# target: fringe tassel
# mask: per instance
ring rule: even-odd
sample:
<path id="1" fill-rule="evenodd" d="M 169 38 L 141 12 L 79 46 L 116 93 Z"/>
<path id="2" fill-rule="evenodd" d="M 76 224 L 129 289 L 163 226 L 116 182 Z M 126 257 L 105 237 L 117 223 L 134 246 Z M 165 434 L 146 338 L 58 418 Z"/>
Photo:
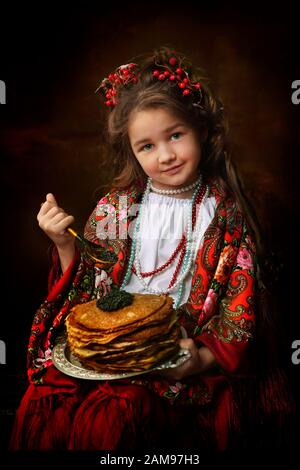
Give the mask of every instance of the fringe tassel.
<path id="1" fill-rule="evenodd" d="M 131 451 L 144 449 L 173 448 L 178 444 L 178 448 L 182 449 L 183 444 L 188 448 L 192 447 L 188 434 L 183 430 L 191 428 L 191 421 L 192 411 L 188 413 L 185 407 L 181 410 L 171 406 L 168 401 L 163 399 L 144 387 L 137 385 L 107 383 L 98 386 L 95 390 L 91 391 L 77 411 L 72 427 L 69 444 L 69 449 L 83 450 L 98 450 Z M 185 445 L 182 440 L 182 436 L 186 436 Z"/>
<path id="2" fill-rule="evenodd" d="M 267 373 L 245 378 L 228 377 L 228 381 L 215 403 L 203 406 L 174 406 L 143 386 L 117 383 L 98 383 L 81 393 L 55 393 L 31 400 L 29 393 L 24 398 L 17 413 L 10 449 L 46 450 L 59 449 L 132 451 L 138 449 L 168 449 L 172 448 L 185 449 L 221 450 L 226 449 L 278 449 L 296 447 L 297 441 L 295 434 L 296 427 L 296 406 L 285 373 L 280 369 L 273 369 Z"/>
<path id="3" fill-rule="evenodd" d="M 124 391 L 120 391 L 118 386 L 111 387 L 108 383 L 100 385 L 88 395 L 78 409 L 72 427 L 69 443 L 69 449 L 84 450 L 119 450 L 123 449 L 132 450 L 137 447 L 138 440 L 138 436 L 136 432 L 135 423 L 134 396 L 132 400 L 127 386 Z"/>
<path id="4" fill-rule="evenodd" d="M 79 397 L 75 395 L 57 394 L 42 397 L 37 400 L 28 400 L 27 408 L 20 408 L 17 412 L 17 416 L 15 422 L 10 445 L 10 450 L 51 450 L 55 449 L 62 450 L 67 448 L 67 444 L 69 437 L 69 433 L 75 410 L 78 405 Z"/>

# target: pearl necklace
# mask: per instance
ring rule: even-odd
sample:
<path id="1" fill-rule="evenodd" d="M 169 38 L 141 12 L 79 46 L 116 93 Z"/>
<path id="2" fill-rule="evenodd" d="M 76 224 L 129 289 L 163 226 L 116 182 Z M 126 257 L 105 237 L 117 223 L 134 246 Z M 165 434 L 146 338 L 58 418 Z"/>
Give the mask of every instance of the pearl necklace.
<path id="1" fill-rule="evenodd" d="M 151 182 L 149 177 L 147 184 L 141 203 L 141 208 L 138 214 L 134 231 L 129 261 L 127 269 L 121 288 L 122 290 L 127 285 L 131 276 L 133 264 L 135 264 L 135 269 L 137 277 L 147 292 L 157 294 L 167 294 L 174 290 L 178 287 L 178 294 L 176 300 L 174 300 L 174 309 L 178 308 L 184 291 L 184 280 L 188 274 L 191 268 L 194 256 L 195 246 L 194 237 L 194 233 L 192 229 L 192 215 L 194 203 L 202 182 L 201 175 L 197 183 L 197 185 L 190 203 L 190 210 L 188 214 L 186 241 L 187 244 L 181 268 L 182 273 L 174 283 L 169 287 L 167 289 L 161 290 L 149 287 L 144 280 L 141 271 L 140 261 L 139 261 L 138 256 L 141 245 L 141 237 L 137 236 L 140 230 L 141 220 L 143 220 L 142 208 L 149 195 Z M 208 194 L 208 186 L 203 197 L 202 202 L 204 201 Z"/>
<path id="2" fill-rule="evenodd" d="M 169 190 L 159 189 L 153 186 L 153 183 L 151 177 L 150 180 L 150 188 L 153 192 L 164 195 L 170 195 L 183 193 L 195 188 L 199 183 L 200 180 L 201 182 L 201 175 L 195 182 L 189 185 L 182 188 L 172 190 L 172 189 Z"/>

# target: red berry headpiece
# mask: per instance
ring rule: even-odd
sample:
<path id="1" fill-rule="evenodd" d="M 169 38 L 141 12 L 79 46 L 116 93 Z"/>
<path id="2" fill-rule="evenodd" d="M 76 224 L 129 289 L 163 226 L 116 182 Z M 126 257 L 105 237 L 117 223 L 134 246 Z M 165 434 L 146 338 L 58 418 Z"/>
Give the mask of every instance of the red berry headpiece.
<path id="1" fill-rule="evenodd" d="M 189 77 L 189 73 L 188 73 L 187 68 L 183 63 L 178 61 L 177 57 L 170 55 L 172 56 L 168 60 L 168 64 L 164 64 L 155 62 L 156 67 L 151 75 L 159 80 L 163 81 L 168 80 L 172 82 L 178 86 L 182 91 L 183 96 L 187 96 L 191 95 L 194 99 L 194 105 L 201 106 L 202 97 L 202 93 L 201 86 L 200 82 L 192 82 Z"/>
<path id="2" fill-rule="evenodd" d="M 194 106 L 201 106 L 202 96 L 201 83 L 192 81 L 191 82 L 187 68 L 175 55 L 176 54 L 172 52 L 165 63 L 158 63 L 155 58 L 152 65 L 152 77 L 162 81 L 168 81 L 175 86 L 177 85 L 182 91 L 182 96 L 192 96 Z M 133 63 L 129 63 L 118 67 L 113 73 L 109 74 L 108 78 L 104 78 L 95 92 L 101 91 L 104 95 L 106 99 L 105 104 L 110 107 L 114 107 L 118 102 L 117 98 L 119 87 L 137 83 L 142 78 L 137 64 Z"/>
<path id="3" fill-rule="evenodd" d="M 101 91 L 104 95 L 106 99 L 105 104 L 112 107 L 118 103 L 117 98 L 117 91 L 120 86 L 125 86 L 131 83 L 137 83 L 138 79 L 137 72 L 137 65 L 133 63 L 121 65 L 113 73 L 109 74 L 108 78 L 104 78 L 95 92 Z"/>

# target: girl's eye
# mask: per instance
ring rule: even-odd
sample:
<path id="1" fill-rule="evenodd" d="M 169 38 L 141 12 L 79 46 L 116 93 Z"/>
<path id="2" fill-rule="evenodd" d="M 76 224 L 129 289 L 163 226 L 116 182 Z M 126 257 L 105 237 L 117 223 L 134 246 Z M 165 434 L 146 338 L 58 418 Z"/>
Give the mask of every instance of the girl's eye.
<path id="1" fill-rule="evenodd" d="M 141 150 L 143 150 L 147 151 L 151 150 L 152 146 L 152 144 L 147 144 L 143 146 Z"/>
<path id="2" fill-rule="evenodd" d="M 174 140 L 178 140 L 180 138 L 181 134 L 180 132 L 175 132 L 177 133 L 172 134 L 171 139 Z"/>

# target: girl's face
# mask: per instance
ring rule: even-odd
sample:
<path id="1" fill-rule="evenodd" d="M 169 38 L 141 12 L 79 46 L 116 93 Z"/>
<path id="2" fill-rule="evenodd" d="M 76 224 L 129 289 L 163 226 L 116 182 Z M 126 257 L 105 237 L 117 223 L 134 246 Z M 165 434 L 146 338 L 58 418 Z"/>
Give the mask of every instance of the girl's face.
<path id="1" fill-rule="evenodd" d="M 201 151 L 200 138 L 197 132 L 182 120 L 173 115 L 167 108 L 154 108 L 146 110 L 135 112 L 130 116 L 128 127 L 128 135 L 133 152 L 146 174 L 153 179 L 154 186 L 160 189 L 172 189 L 181 187 L 194 182 L 198 177 L 198 168 L 201 157 Z"/>

